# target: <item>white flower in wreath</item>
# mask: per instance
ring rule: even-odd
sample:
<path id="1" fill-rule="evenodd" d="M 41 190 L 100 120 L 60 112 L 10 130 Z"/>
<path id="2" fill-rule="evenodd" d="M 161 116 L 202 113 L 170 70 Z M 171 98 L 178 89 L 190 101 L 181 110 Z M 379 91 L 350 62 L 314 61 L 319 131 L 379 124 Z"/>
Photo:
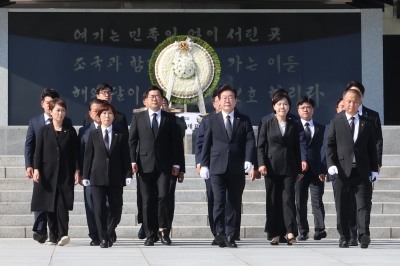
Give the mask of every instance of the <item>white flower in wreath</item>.
<path id="1" fill-rule="evenodd" d="M 176 76 L 182 79 L 188 79 L 194 76 L 195 74 L 195 64 L 192 58 L 185 56 L 181 55 L 175 58 L 174 57 L 173 66 L 173 71 Z"/>

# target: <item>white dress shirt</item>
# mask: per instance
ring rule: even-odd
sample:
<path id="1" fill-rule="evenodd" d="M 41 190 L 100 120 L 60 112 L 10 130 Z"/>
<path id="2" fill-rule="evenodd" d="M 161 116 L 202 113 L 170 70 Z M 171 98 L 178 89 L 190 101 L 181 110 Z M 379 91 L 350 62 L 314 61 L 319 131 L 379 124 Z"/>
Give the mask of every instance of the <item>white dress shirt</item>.
<path id="1" fill-rule="evenodd" d="M 354 114 L 354 133 L 353 138 L 354 144 L 356 141 L 358 136 L 359 128 L 359 117 L 358 112 L 355 116 Z M 345 113 L 347 120 L 350 126 L 352 116 L 346 113 Z M 353 163 L 356 163 L 355 155 L 353 155 Z"/>
<path id="2" fill-rule="evenodd" d="M 222 114 L 225 127 L 226 129 L 226 118 L 228 114 L 230 117 L 230 121 L 232 126 L 232 130 L 233 128 L 234 112 L 234 109 L 231 113 L 227 114 L 223 111 L 221 111 Z"/>
<path id="3" fill-rule="evenodd" d="M 305 129 L 305 123 L 309 123 L 309 126 L 308 126 L 310 130 L 311 136 L 311 138 L 313 138 L 315 130 L 312 118 L 310 121 L 308 121 L 301 119 L 302 124 L 304 129 Z"/>
<path id="4" fill-rule="evenodd" d="M 155 112 L 150 109 L 148 109 L 149 117 L 150 121 L 150 125 L 152 129 L 153 115 L 155 113 L 157 113 L 156 119 L 158 123 L 158 127 L 159 129 L 161 118 L 161 110 L 159 110 L 156 112 Z"/>
<path id="5" fill-rule="evenodd" d="M 45 125 L 46 125 L 50 124 L 51 120 L 50 122 L 51 118 L 52 117 L 49 117 L 45 112 L 44 115 Z"/>
<path id="6" fill-rule="evenodd" d="M 102 125 L 101 127 L 103 139 L 104 141 L 105 133 L 106 128 L 108 131 L 109 143 L 108 142 L 109 146 L 108 149 L 110 149 L 112 138 L 112 125 L 111 125 L 107 128 L 103 127 Z"/>

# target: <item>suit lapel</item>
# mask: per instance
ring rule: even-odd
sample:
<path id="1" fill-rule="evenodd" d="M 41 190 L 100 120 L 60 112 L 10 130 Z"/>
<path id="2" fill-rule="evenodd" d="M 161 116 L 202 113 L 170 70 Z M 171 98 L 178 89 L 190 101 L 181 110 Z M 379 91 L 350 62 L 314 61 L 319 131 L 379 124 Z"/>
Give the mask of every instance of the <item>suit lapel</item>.
<path id="1" fill-rule="evenodd" d="M 319 132 L 319 128 L 314 122 L 314 134 L 311 138 L 310 143 L 307 145 L 310 146 L 312 142 Z"/>
<path id="2" fill-rule="evenodd" d="M 365 126 L 365 120 L 361 118 L 363 117 L 359 116 L 359 123 L 358 134 L 356 142 L 357 142 L 357 141 L 362 133 L 363 130 Z"/>
<path id="3" fill-rule="evenodd" d="M 109 153 L 109 152 L 105 145 L 103 137 L 102 130 L 100 129 L 96 129 L 96 132 L 98 136 L 98 138 L 100 142 L 100 146 L 102 146 L 105 151 L 108 157 Z"/>
<path id="4" fill-rule="evenodd" d="M 44 126 L 45 125 L 44 114 L 41 114 L 38 119 L 38 123 L 40 126 Z"/>
<path id="5" fill-rule="evenodd" d="M 117 140 L 118 136 L 118 135 L 113 129 L 112 133 L 110 149 L 109 153 L 111 154 Z"/>
<path id="6" fill-rule="evenodd" d="M 352 140 L 355 139 L 351 136 L 351 132 L 348 120 L 347 119 L 345 112 L 343 112 L 342 115 L 342 120 L 343 128 L 344 126 L 347 133 L 348 131 L 349 138 L 350 136 Z"/>
<path id="7" fill-rule="evenodd" d="M 234 136 L 240 122 L 240 117 L 237 113 L 236 111 L 234 114 L 233 124 L 232 137 L 233 139 L 233 135 Z"/>
<path id="8" fill-rule="evenodd" d="M 66 136 L 68 131 L 70 130 L 68 129 L 66 129 L 63 125 L 58 138 L 58 143 L 61 143 L 62 139 Z"/>
<path id="9" fill-rule="evenodd" d="M 160 132 L 162 129 L 164 125 L 167 118 L 166 117 L 165 112 L 161 111 L 161 119 L 157 135 L 155 138 L 157 138 L 157 137 L 160 133 Z"/>
<path id="10" fill-rule="evenodd" d="M 218 123 L 216 124 L 219 124 L 222 128 L 222 132 L 225 132 L 225 135 L 229 143 L 229 140 L 230 142 L 228 135 L 226 131 L 225 124 L 223 117 L 222 112 L 219 112 L 217 115 L 217 119 Z"/>
<path id="11" fill-rule="evenodd" d="M 292 128 L 292 126 L 290 122 L 289 123 L 289 119 L 287 119 L 286 122 L 285 130 L 284 134 L 282 138 L 284 142 L 286 142 L 288 138 L 289 134 L 290 135 Z M 279 127 L 279 124 L 278 125 Z"/>

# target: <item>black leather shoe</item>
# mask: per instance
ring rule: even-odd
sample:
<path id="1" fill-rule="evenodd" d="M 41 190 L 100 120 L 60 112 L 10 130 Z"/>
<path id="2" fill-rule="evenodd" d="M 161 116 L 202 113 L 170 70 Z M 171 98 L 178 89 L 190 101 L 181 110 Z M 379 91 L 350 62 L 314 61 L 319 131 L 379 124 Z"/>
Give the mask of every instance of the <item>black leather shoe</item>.
<path id="1" fill-rule="evenodd" d="M 308 238 L 308 233 L 302 233 L 304 234 L 300 234 L 297 238 L 298 241 L 306 241 Z"/>
<path id="2" fill-rule="evenodd" d="M 314 240 L 321 240 L 322 238 L 326 238 L 327 236 L 327 235 L 326 231 L 321 231 L 323 232 L 315 232 L 314 236 Z"/>
<path id="3" fill-rule="evenodd" d="M 142 225 L 138 232 L 138 238 L 141 239 L 145 239 L 146 237 L 144 230 L 143 223 Z"/>
<path id="4" fill-rule="evenodd" d="M 108 247 L 111 248 L 112 247 L 114 243 L 113 243 L 111 239 L 109 242 L 108 240 Z"/>
<path id="5" fill-rule="evenodd" d="M 107 240 L 102 240 L 100 243 L 100 248 L 108 248 L 109 247 L 108 243 L 109 245 L 109 241 Z"/>
<path id="6" fill-rule="evenodd" d="M 225 242 L 226 247 L 233 248 L 237 248 L 237 244 L 235 242 L 234 238 L 231 236 L 227 236 L 226 238 L 225 236 L 225 240 L 226 244 Z"/>
<path id="7" fill-rule="evenodd" d="M 113 232 L 111 234 L 110 238 L 110 242 L 115 243 L 117 239 L 117 236 L 115 230 L 113 230 Z"/>
<path id="8" fill-rule="evenodd" d="M 214 241 L 218 244 L 219 247 L 226 247 L 226 243 L 225 238 L 226 238 L 224 234 L 217 234 L 215 237 Z"/>
<path id="9" fill-rule="evenodd" d="M 144 243 L 144 246 L 154 246 L 154 242 L 152 237 L 150 237 L 146 239 Z"/>
<path id="10" fill-rule="evenodd" d="M 171 245 L 171 239 L 169 237 L 169 233 L 167 229 L 162 230 L 164 231 L 159 231 L 157 234 L 158 238 L 160 239 L 162 244 L 167 245 Z"/>
<path id="11" fill-rule="evenodd" d="M 357 239 L 351 239 L 349 242 L 349 246 L 358 246 L 358 242 Z"/>
<path id="12" fill-rule="evenodd" d="M 216 239 L 214 239 L 211 244 L 213 246 L 214 246 L 218 245 L 215 240 Z"/>
<path id="13" fill-rule="evenodd" d="M 339 240 L 339 248 L 348 248 L 349 246 L 349 244 L 347 240 L 341 240 L 343 239 Z"/>
<path id="14" fill-rule="evenodd" d="M 90 246 L 99 246 L 101 242 L 100 240 L 93 240 L 90 242 Z"/>
<path id="15" fill-rule="evenodd" d="M 284 236 L 280 236 L 279 238 L 279 242 L 277 243 L 287 243 L 287 241 L 285 237 Z"/>
<path id="16" fill-rule="evenodd" d="M 42 244 L 43 242 L 44 244 L 48 237 L 48 236 L 46 232 L 39 231 L 35 231 L 33 234 L 33 238 L 36 242 L 37 241 Z"/>
<path id="17" fill-rule="evenodd" d="M 237 241 L 241 241 L 240 237 L 239 236 L 235 236 L 234 235 L 233 240 Z"/>
<path id="18" fill-rule="evenodd" d="M 367 234 L 363 234 L 360 239 L 360 244 L 361 248 L 368 248 L 369 245 L 371 241 L 370 238 Z"/>

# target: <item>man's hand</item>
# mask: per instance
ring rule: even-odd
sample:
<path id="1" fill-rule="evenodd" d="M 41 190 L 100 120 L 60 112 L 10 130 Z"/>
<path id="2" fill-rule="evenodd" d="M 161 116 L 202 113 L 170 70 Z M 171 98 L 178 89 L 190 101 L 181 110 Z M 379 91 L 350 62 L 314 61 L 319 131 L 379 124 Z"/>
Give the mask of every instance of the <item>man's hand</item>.
<path id="1" fill-rule="evenodd" d="M 336 166 L 331 166 L 330 168 L 329 166 L 328 172 L 331 176 L 332 175 L 338 174 L 338 170 Z"/>
<path id="2" fill-rule="evenodd" d="M 38 169 L 35 169 L 33 175 L 33 181 L 37 183 L 39 183 L 40 176 L 39 171 Z"/>
<path id="3" fill-rule="evenodd" d="M 250 172 L 250 177 L 252 182 L 253 181 L 256 179 L 260 179 L 261 177 L 261 173 L 257 170 L 253 168 Z"/>
<path id="4" fill-rule="evenodd" d="M 380 174 L 380 171 L 381 167 L 378 163 L 378 174 Z"/>
<path id="5" fill-rule="evenodd" d="M 73 184 L 77 185 L 79 183 L 80 179 L 80 171 L 78 170 L 76 170 L 74 175 L 75 183 Z"/>
<path id="6" fill-rule="evenodd" d="M 138 172 L 138 168 L 137 164 L 132 164 L 132 173 L 137 173 Z"/>
<path id="7" fill-rule="evenodd" d="M 83 179 L 83 181 L 82 182 L 85 187 L 90 185 L 90 181 L 87 179 Z"/>
<path id="8" fill-rule="evenodd" d="M 319 179 L 321 182 L 325 182 L 325 175 L 324 174 L 320 174 L 319 177 Z"/>
<path id="9" fill-rule="evenodd" d="M 299 181 L 303 178 L 303 174 L 298 174 L 296 179 L 297 183 Z"/>
<path id="10" fill-rule="evenodd" d="M 251 171 L 252 167 L 252 163 L 247 161 L 245 161 L 244 168 L 246 174 L 247 172 L 247 174 Z"/>
<path id="11" fill-rule="evenodd" d="M 132 178 L 126 178 L 126 185 L 129 186 L 132 182 Z"/>
<path id="12" fill-rule="evenodd" d="M 262 175 L 266 175 L 267 173 L 267 171 L 266 166 L 260 166 L 258 170 Z"/>
<path id="13" fill-rule="evenodd" d="M 172 174 L 171 172 L 172 176 L 178 176 L 179 172 L 179 168 L 173 167 L 172 170 Z"/>
<path id="14" fill-rule="evenodd" d="M 369 178 L 370 182 L 373 183 L 377 181 L 378 181 L 378 176 L 379 176 L 377 172 L 371 172 L 371 176 Z"/>
<path id="15" fill-rule="evenodd" d="M 196 169 L 197 174 L 201 175 L 200 174 L 200 164 L 197 164 Z"/>
<path id="16" fill-rule="evenodd" d="M 308 167 L 308 166 L 307 162 L 303 161 L 302 160 L 301 166 L 302 164 L 302 170 L 303 172 L 307 171 Z"/>
<path id="17" fill-rule="evenodd" d="M 184 179 L 184 174 L 182 171 L 180 174 L 179 172 L 178 178 L 177 182 L 178 180 L 178 183 L 183 183 Z"/>
<path id="18" fill-rule="evenodd" d="M 80 174 L 79 183 L 82 187 L 83 185 L 82 180 L 83 182 L 83 176 L 81 175 Z"/>
<path id="19" fill-rule="evenodd" d="M 200 172 L 200 176 L 205 180 L 210 178 L 209 174 L 209 170 L 208 167 L 201 167 Z"/>
<path id="20" fill-rule="evenodd" d="M 27 169 L 26 167 L 26 177 L 30 178 L 29 179 L 33 178 L 33 174 L 34 172 L 32 167 L 28 167 Z"/>

